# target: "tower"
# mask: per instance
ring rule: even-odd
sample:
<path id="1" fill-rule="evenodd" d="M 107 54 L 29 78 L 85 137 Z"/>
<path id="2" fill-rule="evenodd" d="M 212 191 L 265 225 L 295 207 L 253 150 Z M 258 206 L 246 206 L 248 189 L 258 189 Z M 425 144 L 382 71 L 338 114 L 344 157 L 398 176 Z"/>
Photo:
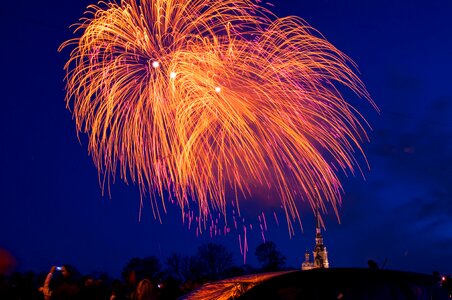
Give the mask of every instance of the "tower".
<path id="1" fill-rule="evenodd" d="M 306 251 L 305 256 L 305 260 L 302 264 L 301 268 L 303 269 L 301 270 L 309 270 L 313 268 L 313 264 L 310 259 L 310 255 L 308 251 Z"/>
<path id="2" fill-rule="evenodd" d="M 316 227 L 315 246 L 313 252 L 313 261 L 310 260 L 310 256 L 308 251 L 306 251 L 305 256 L 305 260 L 302 264 L 302 270 L 307 270 L 317 268 L 329 268 L 328 254 L 325 246 L 323 242 L 323 237 L 321 231 L 321 225 L 320 218 L 318 210 L 318 206 L 316 204 Z"/>
<path id="3" fill-rule="evenodd" d="M 313 253 L 314 262 L 313 263 L 313 268 L 329 268 L 328 254 L 326 248 L 326 247 L 323 243 L 323 237 L 321 233 L 321 229 L 320 218 L 318 210 L 318 206 L 316 206 L 316 236 L 315 240 L 316 242 Z"/>

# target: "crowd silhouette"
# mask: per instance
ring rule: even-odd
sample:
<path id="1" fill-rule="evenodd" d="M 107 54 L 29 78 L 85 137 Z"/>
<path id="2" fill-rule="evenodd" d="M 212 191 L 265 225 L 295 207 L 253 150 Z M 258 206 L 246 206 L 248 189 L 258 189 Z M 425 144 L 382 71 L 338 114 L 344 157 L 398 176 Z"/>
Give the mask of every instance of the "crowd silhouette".
<path id="1" fill-rule="evenodd" d="M 51 300 L 119 300 L 128 299 L 133 300 L 176 299 L 200 286 L 205 283 L 231 277 L 267 271 L 273 271 L 285 269 L 285 257 L 276 248 L 275 244 L 271 242 L 266 242 L 257 247 L 255 254 L 262 266 L 257 268 L 247 265 L 235 265 L 232 255 L 225 246 L 213 243 L 200 246 L 196 254 L 192 256 L 177 254 L 171 254 L 162 263 L 155 255 L 142 258 L 132 258 L 124 267 L 120 279 L 111 277 L 105 273 L 90 274 L 86 275 L 79 272 L 76 267 L 71 265 L 51 266 L 48 272 L 36 273 L 32 272 L 5 274 L 0 271 L 0 300 L 24 300 L 28 299 Z"/>

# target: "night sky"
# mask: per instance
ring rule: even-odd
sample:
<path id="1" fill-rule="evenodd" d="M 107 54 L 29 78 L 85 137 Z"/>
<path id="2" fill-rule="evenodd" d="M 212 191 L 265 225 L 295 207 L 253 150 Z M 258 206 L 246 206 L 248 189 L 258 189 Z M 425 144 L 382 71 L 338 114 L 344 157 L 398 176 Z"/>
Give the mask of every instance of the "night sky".
<path id="1" fill-rule="evenodd" d="M 367 267 L 367 260 L 372 259 L 386 268 L 431 273 L 434 269 L 444 273 L 452 273 L 452 1 L 398 0 L 369 1 L 357 0 L 309 0 L 285 1 L 279 0 L 272 9 L 278 16 L 297 15 L 303 18 L 358 64 L 361 77 L 381 112 L 375 112 L 369 104 L 347 93 L 347 97 L 365 116 L 373 128 L 369 135 L 371 141 L 364 146 L 371 169 L 364 171 L 365 179 L 357 175 L 342 178 L 345 193 L 340 211 L 341 225 L 332 212 L 325 219 L 327 230 L 324 235 L 331 266 Z M 111 196 L 102 196 L 97 171 L 87 152 L 86 138 L 77 139 L 74 123 L 70 112 L 66 109 L 63 66 L 69 55 L 69 50 L 57 51 L 60 44 L 73 36 L 69 26 L 77 21 L 91 1 L 5 1 L 0 8 L 1 110 L 0 127 L 0 247 L 9 251 L 17 260 L 17 270 L 45 271 L 55 264 L 72 263 L 83 273 L 105 271 L 116 277 L 130 258 L 154 255 L 162 260 L 174 252 L 191 255 L 203 243 L 212 242 L 224 244 L 233 252 L 237 264 L 242 263 L 237 234 L 212 239 L 207 235 L 198 237 L 183 224 L 177 207 L 170 207 L 161 224 L 153 218 L 150 207 L 146 202 L 139 222 L 140 195 L 135 185 L 125 185 L 119 178 L 111 188 Z M 306 249 L 311 251 L 314 243 L 313 214 L 306 208 L 302 213 L 304 232 L 299 231 L 290 239 L 282 216 L 279 227 L 271 217 L 266 235 L 287 258 L 288 265 L 299 267 Z M 261 241 L 260 231 L 248 234 L 249 244 L 248 263 L 258 266 L 253 251 Z"/>

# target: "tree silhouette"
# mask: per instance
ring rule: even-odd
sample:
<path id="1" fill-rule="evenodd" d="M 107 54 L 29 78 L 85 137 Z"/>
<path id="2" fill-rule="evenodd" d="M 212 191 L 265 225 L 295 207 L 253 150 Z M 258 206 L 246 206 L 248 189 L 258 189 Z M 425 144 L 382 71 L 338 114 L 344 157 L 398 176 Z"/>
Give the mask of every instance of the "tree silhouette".
<path id="1" fill-rule="evenodd" d="M 269 241 L 259 245 L 255 250 L 255 254 L 259 262 L 261 263 L 263 271 L 278 271 L 283 269 L 285 265 L 286 257 L 280 252 L 276 248 L 276 243 Z"/>
<path id="2" fill-rule="evenodd" d="M 184 282 L 186 279 L 184 275 L 182 274 L 184 273 L 183 268 L 183 259 L 182 255 L 174 253 L 173 254 L 166 258 L 165 262 L 166 266 L 166 272 L 168 276 L 172 277 L 180 282 Z"/>
<path id="3" fill-rule="evenodd" d="M 160 262 L 158 258 L 154 256 L 150 256 L 143 258 L 132 258 L 123 269 L 122 274 L 123 279 L 127 282 L 132 281 L 137 282 L 145 278 L 150 279 L 153 283 L 159 280 L 161 276 L 161 266 Z"/>
<path id="4" fill-rule="evenodd" d="M 204 278 L 208 280 L 218 280 L 227 277 L 229 269 L 234 266 L 233 261 L 232 255 L 225 246 L 218 244 L 210 243 L 206 245 L 202 245 L 198 248 L 197 257 L 199 263 L 202 268 L 204 274 Z"/>
<path id="5" fill-rule="evenodd" d="M 198 258 L 193 256 L 185 256 L 178 254 L 173 254 L 166 259 L 167 275 L 172 277 L 182 283 L 188 281 L 195 282 L 201 280 L 204 275 L 203 268 Z"/>

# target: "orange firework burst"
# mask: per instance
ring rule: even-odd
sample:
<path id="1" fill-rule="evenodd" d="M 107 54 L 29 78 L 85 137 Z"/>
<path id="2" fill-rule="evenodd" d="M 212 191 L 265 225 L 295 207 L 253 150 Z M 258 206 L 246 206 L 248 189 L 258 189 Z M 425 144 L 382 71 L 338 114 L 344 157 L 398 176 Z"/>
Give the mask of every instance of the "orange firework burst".
<path id="1" fill-rule="evenodd" d="M 341 185 L 336 173 L 340 170 L 353 172 L 359 167 L 354 156 L 354 150 L 361 152 L 360 141 L 367 138 L 358 113 L 345 101 L 334 85 L 338 83 L 347 87 L 361 97 L 371 100 L 363 84 L 353 71 L 353 62 L 298 17 L 277 18 L 270 12 L 248 0 L 124 0 L 119 3 L 102 3 L 88 7 L 88 16 L 77 26 L 82 36 L 68 41 L 60 47 L 75 46 L 65 67 L 67 71 L 67 104 L 73 111 L 77 130 L 88 135 L 90 152 L 104 182 L 114 178 L 118 169 L 122 180 L 136 182 L 143 193 L 150 193 L 154 213 L 158 215 L 161 199 L 170 197 L 176 199 L 183 212 L 195 201 L 198 205 L 200 226 L 214 210 L 226 214 L 226 204 L 229 196 L 237 203 L 242 196 L 250 198 L 254 189 L 275 190 L 285 211 L 290 229 L 293 221 L 300 221 L 298 203 L 304 198 L 313 208 L 318 202 L 324 211 L 328 201 L 336 213 L 341 197 Z"/>

